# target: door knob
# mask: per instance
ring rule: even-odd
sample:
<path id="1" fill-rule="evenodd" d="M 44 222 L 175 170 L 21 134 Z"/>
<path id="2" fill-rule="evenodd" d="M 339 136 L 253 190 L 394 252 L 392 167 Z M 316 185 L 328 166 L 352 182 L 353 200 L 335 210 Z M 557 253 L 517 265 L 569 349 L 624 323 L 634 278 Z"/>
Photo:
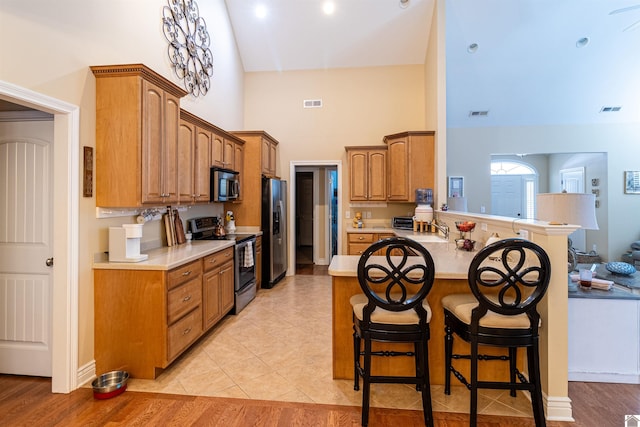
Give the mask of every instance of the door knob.
<path id="1" fill-rule="evenodd" d="M 54 258 L 52 257 L 48 258 L 47 259 L 45 265 L 49 267 L 53 266 L 54 262 Z"/>

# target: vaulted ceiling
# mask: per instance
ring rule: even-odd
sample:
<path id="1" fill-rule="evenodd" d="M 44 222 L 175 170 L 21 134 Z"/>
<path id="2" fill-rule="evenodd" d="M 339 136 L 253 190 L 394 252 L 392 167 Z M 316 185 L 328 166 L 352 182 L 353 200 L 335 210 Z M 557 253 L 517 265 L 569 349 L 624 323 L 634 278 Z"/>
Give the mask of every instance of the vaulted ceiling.
<path id="1" fill-rule="evenodd" d="M 640 0 L 446 0 L 447 122 L 450 127 L 640 122 Z M 421 64 L 425 57 L 434 0 L 333 0 L 335 11 L 329 16 L 322 12 L 323 0 L 225 0 L 246 72 Z M 255 7 L 259 2 L 266 6 L 266 17 L 260 21 L 255 14 Z M 608 107 L 622 107 L 617 111 L 600 111 Z"/>

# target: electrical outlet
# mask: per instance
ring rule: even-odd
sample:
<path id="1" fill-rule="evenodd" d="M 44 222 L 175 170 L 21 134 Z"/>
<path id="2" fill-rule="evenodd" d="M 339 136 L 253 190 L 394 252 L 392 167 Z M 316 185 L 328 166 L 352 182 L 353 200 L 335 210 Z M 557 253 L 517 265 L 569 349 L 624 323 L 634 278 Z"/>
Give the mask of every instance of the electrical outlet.
<path id="1" fill-rule="evenodd" d="M 517 233 L 520 238 L 527 240 L 529 239 L 529 231 L 524 229 L 519 229 Z"/>
<path id="2" fill-rule="evenodd" d="M 487 231 L 488 228 L 486 223 L 481 223 L 481 230 L 483 231 Z"/>
<path id="3" fill-rule="evenodd" d="M 486 207 L 483 205 L 481 205 L 480 210 L 481 213 L 485 213 L 486 211 Z"/>
<path id="4" fill-rule="evenodd" d="M 349 210 L 348 209 L 345 213 L 345 217 L 346 219 L 350 219 L 351 215 Z"/>
<path id="5" fill-rule="evenodd" d="M 366 211 L 365 213 L 366 217 L 366 219 L 370 219 L 371 217 L 371 213 L 370 211 Z"/>

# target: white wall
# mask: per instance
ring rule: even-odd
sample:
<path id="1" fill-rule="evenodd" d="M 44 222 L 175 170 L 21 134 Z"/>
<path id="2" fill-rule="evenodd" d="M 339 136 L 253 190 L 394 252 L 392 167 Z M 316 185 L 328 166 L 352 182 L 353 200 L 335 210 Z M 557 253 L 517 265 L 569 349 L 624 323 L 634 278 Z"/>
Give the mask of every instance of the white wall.
<path id="1" fill-rule="evenodd" d="M 623 178 L 625 170 L 640 170 L 640 145 L 637 141 L 640 131 L 640 123 L 627 124 L 579 125 L 516 127 L 449 128 L 447 143 L 447 174 L 465 176 L 465 193 L 468 197 L 469 212 L 480 212 L 480 205 L 490 206 L 489 167 L 492 153 L 558 153 L 581 152 L 607 152 L 608 163 L 606 176 L 600 176 L 601 206 L 598 212 L 599 225 L 609 227 L 605 243 L 598 243 L 598 251 L 608 249 L 607 253 L 602 254 L 606 260 L 619 260 L 621 255 L 628 250 L 631 242 L 640 239 L 640 223 L 637 219 L 637 214 L 640 210 L 640 196 L 624 194 Z M 593 176 L 588 176 L 587 191 L 591 188 L 589 179 Z M 589 237 L 587 233 L 587 244 L 590 249 Z"/>
<path id="2" fill-rule="evenodd" d="M 90 1 L 2 0 L 0 4 L 0 39 L 4 40 L 0 65 L 0 80 L 80 106 L 80 145 L 95 147 L 95 80 L 89 68 L 92 65 L 142 63 L 179 85 L 183 85 L 174 75 L 167 57 L 167 43 L 162 31 L 162 10 L 167 0 L 94 0 Z M 225 129 L 240 129 L 243 124 L 243 109 L 244 85 L 242 64 L 233 37 L 224 0 L 198 1 L 201 16 L 205 19 L 211 36 L 214 61 L 214 74 L 210 91 L 205 97 L 195 99 L 187 97 L 180 102 L 185 109 Z M 83 365 L 93 360 L 93 277 L 91 266 L 93 254 L 107 249 L 107 231 L 109 226 L 131 221 L 131 218 L 104 220 L 95 219 L 95 197 L 80 199 L 79 244 L 79 366 Z M 194 209 L 201 214 L 205 208 Z M 157 225 L 151 222 L 145 229 Z M 150 234 L 157 235 L 155 228 Z"/>

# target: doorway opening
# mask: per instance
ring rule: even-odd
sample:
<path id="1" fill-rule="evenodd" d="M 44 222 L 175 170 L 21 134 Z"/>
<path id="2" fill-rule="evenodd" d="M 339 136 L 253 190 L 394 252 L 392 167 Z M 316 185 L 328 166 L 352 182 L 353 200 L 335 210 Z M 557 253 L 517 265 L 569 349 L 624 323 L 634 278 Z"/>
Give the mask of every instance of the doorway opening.
<path id="1" fill-rule="evenodd" d="M 53 265 L 51 323 L 53 330 L 51 337 L 52 392 L 67 393 L 76 389 L 78 385 L 90 380 L 95 373 L 95 366 L 79 370 L 78 365 L 78 263 L 79 251 L 78 247 L 79 199 L 79 107 L 0 80 L 0 100 L 6 101 L 49 114 L 54 115 L 53 150 L 53 177 L 52 190 L 56 201 L 53 205 L 53 227 L 56 231 L 52 242 L 54 263 Z"/>
<path id="2" fill-rule="evenodd" d="M 289 216 L 295 220 L 289 222 L 289 246 L 293 252 L 289 258 L 289 264 L 288 271 L 292 274 L 325 274 L 333 255 L 336 255 L 340 244 L 340 225 L 337 219 L 340 208 L 341 194 L 339 180 L 341 169 L 340 161 L 319 162 L 315 161 L 292 161 L 290 167 L 290 208 Z"/>
<path id="3" fill-rule="evenodd" d="M 319 195 L 314 192 L 314 172 L 306 172 L 296 171 L 296 214 L 295 218 L 296 226 L 296 246 L 295 250 L 296 258 L 296 269 L 298 273 L 309 266 L 314 264 L 313 245 L 314 247 L 313 234 L 314 212 L 315 201 Z"/>

